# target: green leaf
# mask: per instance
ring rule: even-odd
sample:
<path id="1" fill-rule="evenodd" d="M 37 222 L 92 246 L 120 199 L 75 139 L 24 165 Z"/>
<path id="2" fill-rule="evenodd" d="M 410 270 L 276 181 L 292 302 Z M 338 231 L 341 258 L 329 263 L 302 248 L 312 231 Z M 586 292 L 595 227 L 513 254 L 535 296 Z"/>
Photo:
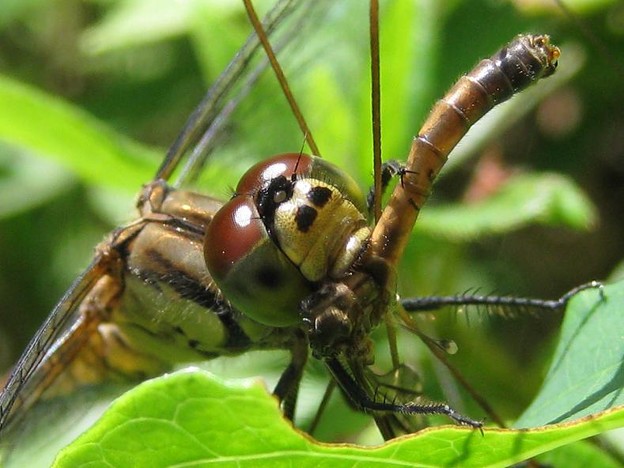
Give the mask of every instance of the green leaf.
<path id="1" fill-rule="evenodd" d="M 58 162 L 81 176 L 84 180 L 100 185 L 134 190 L 150 177 L 159 158 L 159 153 L 137 143 L 118 133 L 82 110 L 66 102 L 4 76 L 0 76 L 0 139 Z"/>
<path id="2" fill-rule="evenodd" d="M 10 157 L 0 151 L 0 199 L 2 203 L 0 207 L 0 218 L 7 218 L 35 207 L 55 197 L 72 185 L 73 179 L 70 174 L 56 165 L 47 161 L 21 154 L 16 157 Z M 29 193 L 28 197 L 24 197 L 24 193 Z"/>
<path id="3" fill-rule="evenodd" d="M 18 18 L 25 16 L 32 10 L 44 2 L 41 0 L 3 0 L 2 7 L 0 10 L 0 28 L 1 28 Z"/>
<path id="4" fill-rule="evenodd" d="M 415 464 L 438 466 L 460 463 L 464 466 L 501 466 L 519 461 L 576 440 L 582 439 L 624 424 L 624 409 L 614 410 L 572 423 L 533 430 L 509 430 L 487 429 L 483 436 L 477 431 L 460 427 L 446 426 L 425 430 L 415 435 L 394 440 L 378 447 L 362 447 L 340 444 L 320 444 L 294 429 L 281 415 L 276 401 L 258 384 L 242 386 L 227 385 L 205 372 L 186 371 L 155 379 L 139 386 L 119 399 L 93 428 L 60 453 L 55 467 L 82 466 L 170 466 L 174 464 L 216 464 L 238 466 L 274 466 L 278 465 L 317 466 L 324 462 L 336 466 L 351 466 L 364 463 L 368 466 L 401 466 Z"/>
<path id="5" fill-rule="evenodd" d="M 614 457 L 603 450 L 598 444 L 592 443 L 592 441 L 580 441 L 575 443 L 566 445 L 538 457 L 537 461 L 543 466 L 551 466 L 555 467 L 562 466 L 599 466 L 602 468 L 619 467 L 623 466 Z"/>
<path id="6" fill-rule="evenodd" d="M 543 387 L 536 399 L 516 423 L 515 427 L 527 427 L 568 421 L 612 407 L 624 404 L 624 373 L 622 369 L 624 358 L 624 340 L 621 333 L 624 328 L 624 315 L 622 309 L 624 302 L 624 281 L 604 288 L 604 299 L 600 299 L 599 291 L 595 289 L 585 291 L 575 296 L 568 306 L 557 349 Z"/>
<path id="7" fill-rule="evenodd" d="M 198 5 L 197 1 L 174 2 L 163 0 L 158 1 L 152 0 L 114 2 L 101 22 L 85 31 L 82 38 L 82 49 L 88 54 L 95 55 L 121 49 L 130 48 L 145 44 L 164 40 L 169 38 L 183 35 L 189 28 Z"/>
<path id="8" fill-rule="evenodd" d="M 537 222 L 542 224 L 563 225 L 577 229 L 587 229 L 595 222 L 596 214 L 591 203 L 583 193 L 569 178 L 556 174 L 527 174 L 512 178 L 494 195 L 478 203 L 470 204 L 463 203 L 443 206 L 429 206 L 423 212 L 416 226 L 415 231 L 458 241 L 471 240 L 484 235 L 499 234 Z"/>

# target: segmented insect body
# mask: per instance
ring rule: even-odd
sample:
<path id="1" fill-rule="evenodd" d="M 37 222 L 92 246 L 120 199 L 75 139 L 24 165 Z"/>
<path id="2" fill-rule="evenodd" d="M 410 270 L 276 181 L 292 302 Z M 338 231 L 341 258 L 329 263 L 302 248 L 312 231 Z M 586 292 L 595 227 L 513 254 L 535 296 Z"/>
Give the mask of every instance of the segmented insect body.
<path id="1" fill-rule="evenodd" d="M 208 144 L 201 137 L 207 123 L 220 122 L 211 106 L 218 101 L 219 85 L 194 114 L 158 172 L 158 178 L 144 188 L 138 204 L 140 219 L 115 231 L 97 250 L 95 259 L 55 309 L 22 356 L 0 397 L 0 432 L 15 414 L 28 408 L 47 388 L 61 379 L 84 378 L 84 367 L 89 369 L 87 380 L 99 381 L 113 373 L 139 377 L 158 373 L 175 363 L 241 353 L 251 349 L 288 349 L 292 358 L 274 391 L 283 402 L 285 415 L 292 418 L 301 377 L 310 345 L 313 355 L 324 362 L 344 393 L 361 409 L 378 413 L 445 414 L 457 422 L 479 428 L 482 423 L 461 415 L 445 404 L 423 404 L 381 401 L 375 398 L 375 386 L 383 380 L 367 368 L 374 360 L 369 334 L 391 311 L 396 294 L 394 272 L 414 222 L 447 155 L 474 122 L 495 105 L 554 71 L 559 52 L 545 36 L 520 36 L 464 78 L 435 106 L 413 145 L 406 166 L 399 170 L 400 181 L 380 221 L 371 230 L 362 198 L 347 175 L 325 161 L 298 153 L 281 155 L 250 169 L 240 182 L 232 200 L 222 207 L 220 202 L 198 193 L 176 190 L 161 179 L 170 177 L 184 152 L 198 141 L 201 150 Z M 400 422 L 377 415 L 377 421 L 385 438 L 396 436 Z M 232 81 L 235 75 L 230 70 L 225 79 Z M 234 64 L 246 61 L 245 54 Z"/>

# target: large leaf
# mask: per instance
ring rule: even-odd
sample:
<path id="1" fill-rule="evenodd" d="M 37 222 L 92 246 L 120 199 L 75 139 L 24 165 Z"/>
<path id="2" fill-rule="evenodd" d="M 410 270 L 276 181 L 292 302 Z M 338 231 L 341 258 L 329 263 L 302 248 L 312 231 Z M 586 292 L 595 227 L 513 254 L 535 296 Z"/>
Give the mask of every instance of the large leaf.
<path id="1" fill-rule="evenodd" d="M 0 76 L 0 109 L 8 110 L 0 113 L 0 139 L 56 161 L 76 172 L 86 180 L 94 183 L 133 190 L 150 177 L 153 170 L 154 162 L 158 160 L 159 154 L 144 146 L 139 144 L 116 132 L 82 110 L 57 98 L 6 77 Z"/>
<path id="2" fill-rule="evenodd" d="M 0 218 L 5 218 L 33 208 L 59 194 L 72 185 L 73 177 L 66 171 L 54 164 L 47 161 L 21 154 L 16 157 L 7 157 L 0 151 L 0 199 L 2 203 L 0 207 Z M 29 193 L 28 197 L 23 196 L 24 192 Z"/>
<path id="3" fill-rule="evenodd" d="M 245 386 L 226 385 L 204 371 L 175 373 L 140 385 L 117 401 L 97 424 L 61 453 L 54 464 L 58 467 L 81 466 L 169 466 L 177 464 L 256 466 L 274 466 L 284 464 L 302 466 L 318 466 L 324 462 L 335 466 L 352 466 L 360 464 L 389 466 L 414 464 L 444 466 L 460 463 L 464 466 L 503 466 L 624 424 L 624 410 L 620 408 L 572 423 L 533 430 L 486 430 L 483 436 L 476 430 L 446 426 L 423 431 L 413 436 L 400 438 L 378 447 L 367 448 L 350 445 L 320 444 L 294 429 L 282 418 L 276 402 L 259 384 Z"/>
<path id="4" fill-rule="evenodd" d="M 624 316 L 622 309 L 624 302 L 624 281 L 604 288 L 604 299 L 600 301 L 599 290 L 590 290 L 579 294 L 572 300 L 567 309 L 559 343 L 543 388 L 530 407 L 516 423 L 515 427 L 528 427 L 569 421 L 611 407 L 624 404 L 624 340 L 622 334 L 624 327 Z"/>
<path id="5" fill-rule="evenodd" d="M 624 302 L 624 282 L 603 288 L 587 290 L 575 296 L 569 305 L 559 347 L 543 391 L 517 425 L 526 429 L 510 430 L 486 429 L 484 437 L 469 429 L 454 427 L 431 428 L 415 435 L 398 439 L 376 448 L 320 444 L 295 430 L 282 418 L 276 403 L 260 385 L 227 384 L 202 371 L 183 372 L 156 379 L 139 386 L 119 399 L 95 426 L 62 452 L 57 461 L 58 466 L 74 466 L 80 463 L 105 463 L 122 466 L 132 461 L 141 465 L 163 465 L 186 462 L 230 462 L 233 458 L 257 466 L 290 460 L 313 465 L 322 460 L 349 466 L 359 461 L 397 464 L 412 463 L 443 465 L 459 463 L 476 466 L 503 466 L 534 456 L 611 429 L 624 426 L 621 362 L 624 353 L 621 332 L 624 318 L 618 312 Z M 583 449 L 584 456 L 594 460 L 605 455 Z M 557 454 L 565 460 L 566 453 L 574 454 L 578 451 L 570 449 Z"/>

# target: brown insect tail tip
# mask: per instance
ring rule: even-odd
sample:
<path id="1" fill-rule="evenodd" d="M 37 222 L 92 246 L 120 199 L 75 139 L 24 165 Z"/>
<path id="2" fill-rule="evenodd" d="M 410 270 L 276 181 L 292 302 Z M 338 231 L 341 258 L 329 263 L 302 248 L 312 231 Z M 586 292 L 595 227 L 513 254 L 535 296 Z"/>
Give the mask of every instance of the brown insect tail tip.
<path id="1" fill-rule="evenodd" d="M 556 70 L 561 53 L 560 49 L 556 46 L 551 43 L 549 35 L 542 35 L 534 36 L 534 45 L 538 48 L 542 50 L 546 59 L 546 63 L 544 77 L 551 75 Z"/>

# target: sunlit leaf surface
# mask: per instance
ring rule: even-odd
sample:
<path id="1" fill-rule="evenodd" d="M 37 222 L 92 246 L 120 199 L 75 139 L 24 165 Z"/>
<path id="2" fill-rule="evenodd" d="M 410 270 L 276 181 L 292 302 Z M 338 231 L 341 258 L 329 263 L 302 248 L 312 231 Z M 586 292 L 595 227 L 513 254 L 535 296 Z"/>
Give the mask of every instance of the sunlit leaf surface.
<path id="1" fill-rule="evenodd" d="M 138 466 L 169 466 L 179 464 L 218 464 L 222 466 L 277 466 L 281 465 L 318 466 L 325 463 L 334 466 L 352 466 L 364 463 L 368 466 L 404 466 L 414 464 L 441 466 L 460 464 L 464 466 L 503 466 L 522 460 L 573 441 L 583 439 L 624 423 L 624 409 L 608 412 L 571 424 L 525 431 L 501 430 L 486 430 L 484 434 L 469 429 L 445 426 L 426 430 L 416 435 L 398 439 L 378 447 L 365 448 L 356 446 L 320 444 L 293 429 L 282 417 L 276 403 L 261 385 L 244 386 L 228 385 L 201 371 L 187 371 L 153 380 L 139 386 L 117 401 L 98 423 L 59 455 L 54 466 L 65 467 L 81 465 Z"/>

